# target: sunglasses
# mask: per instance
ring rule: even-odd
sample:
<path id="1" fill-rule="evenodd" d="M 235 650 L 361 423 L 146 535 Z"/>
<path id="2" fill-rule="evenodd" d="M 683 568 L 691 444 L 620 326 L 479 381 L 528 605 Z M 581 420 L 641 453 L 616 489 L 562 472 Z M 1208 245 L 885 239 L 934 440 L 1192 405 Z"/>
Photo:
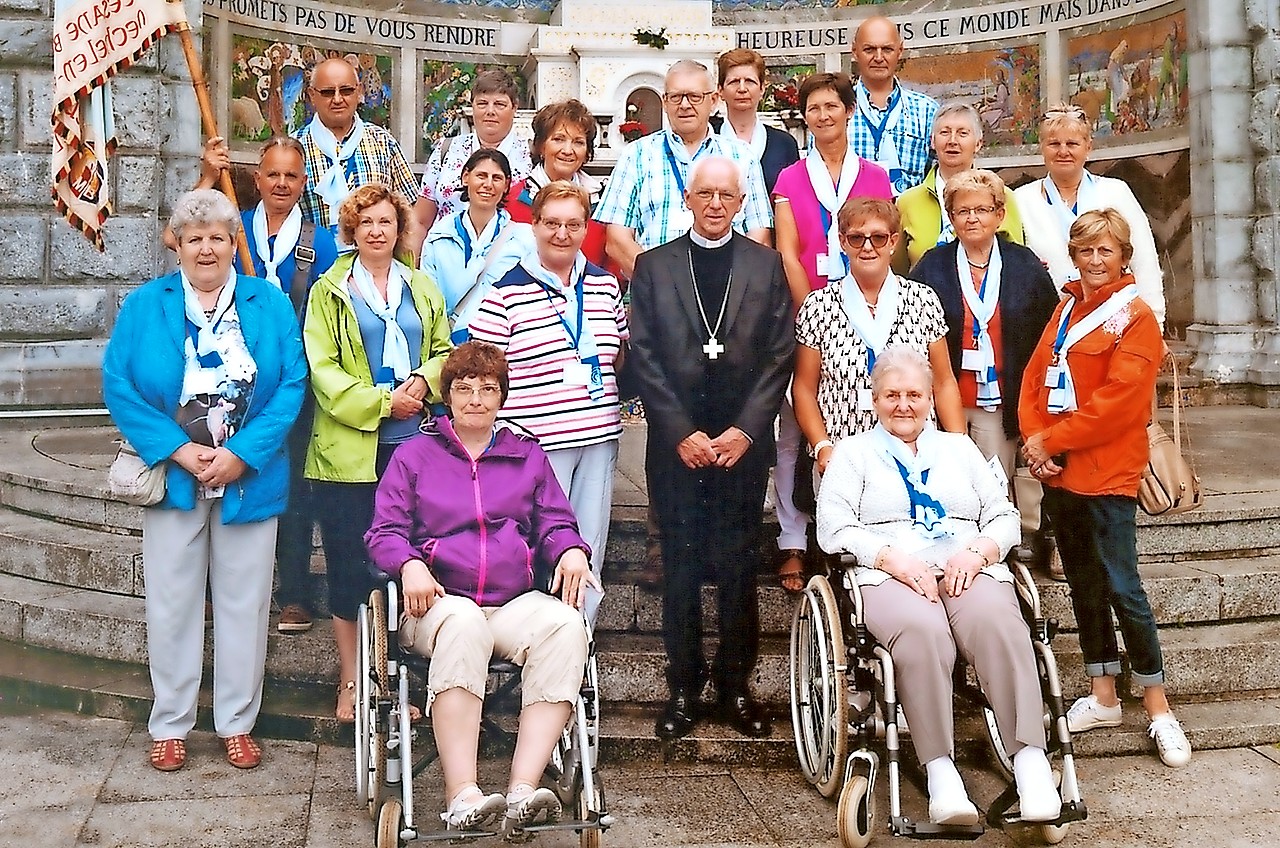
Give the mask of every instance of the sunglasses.
<path id="1" fill-rule="evenodd" d="M 891 238 L 891 234 L 882 232 L 869 234 L 857 232 L 846 232 L 842 234 L 850 249 L 857 251 L 862 249 L 869 242 L 875 250 L 879 250 L 885 247 Z"/>
<path id="2" fill-rule="evenodd" d="M 1043 115 L 1041 120 L 1045 120 L 1063 117 L 1073 117 L 1083 121 L 1087 121 L 1087 114 L 1082 107 L 1074 104 L 1063 108 L 1058 108 L 1047 110 Z"/>
<path id="3" fill-rule="evenodd" d="M 332 100 L 339 95 L 344 98 L 349 98 L 355 95 L 358 90 L 356 86 L 345 85 L 347 86 L 319 88 L 312 87 L 312 91 L 325 99 Z"/>

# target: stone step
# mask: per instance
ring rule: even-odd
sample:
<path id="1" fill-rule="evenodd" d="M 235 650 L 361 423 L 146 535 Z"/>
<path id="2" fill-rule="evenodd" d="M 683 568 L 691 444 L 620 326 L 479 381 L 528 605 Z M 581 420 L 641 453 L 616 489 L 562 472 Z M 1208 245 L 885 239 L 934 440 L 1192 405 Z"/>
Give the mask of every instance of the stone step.
<path id="1" fill-rule="evenodd" d="M 11 702 L 141 723 L 146 723 L 151 704 L 151 688 L 145 667 L 136 664 L 101 660 L 0 640 L 0 697 Z M 604 761 L 743 763 L 772 768 L 795 768 L 795 754 L 789 717 L 783 708 L 773 709 L 773 733 L 766 739 L 748 739 L 725 727 L 709 721 L 700 722 L 691 736 L 670 743 L 656 739 L 652 731 L 657 709 L 608 704 L 602 712 L 601 750 Z M 1274 744 L 1280 741 L 1280 692 L 1256 690 L 1227 698 L 1188 698 L 1177 700 L 1177 711 L 1195 750 Z M 351 728 L 337 723 L 332 716 L 333 692 L 331 685 L 292 685 L 269 679 L 256 732 L 260 737 L 351 744 Z M 1083 757 L 1106 757 L 1145 753 L 1151 750 L 1139 704 L 1129 702 L 1120 728 L 1078 735 L 1074 741 L 1076 753 Z M 963 760 L 986 757 L 985 734 L 974 711 L 965 704 L 957 704 L 957 753 Z M 201 692 L 197 728 L 211 731 L 211 689 L 207 680 Z"/>
<path id="2" fill-rule="evenodd" d="M 146 660 L 145 610 L 142 598 L 75 589 L 12 576 L 0 576 L 0 638 L 89 657 L 143 664 Z M 1213 695 L 1267 688 L 1280 689 L 1280 619 L 1272 618 L 1244 622 L 1160 628 L 1170 691 L 1174 694 Z M 665 656 L 659 635 L 635 633 L 600 633 L 597 640 L 602 692 L 609 701 L 647 704 L 665 699 Z M 322 683 L 336 679 L 337 664 L 328 621 L 319 621 L 309 633 L 286 636 L 270 632 L 266 669 L 270 679 L 288 683 Z M 762 700 L 778 706 L 787 703 L 788 674 L 787 637 L 778 635 L 763 637 L 760 660 L 751 685 Z M 1085 685 L 1077 640 L 1065 634 L 1054 641 L 1062 683 L 1067 695 L 1083 694 Z M 714 656 L 715 643 L 708 639 L 707 656 Z"/>

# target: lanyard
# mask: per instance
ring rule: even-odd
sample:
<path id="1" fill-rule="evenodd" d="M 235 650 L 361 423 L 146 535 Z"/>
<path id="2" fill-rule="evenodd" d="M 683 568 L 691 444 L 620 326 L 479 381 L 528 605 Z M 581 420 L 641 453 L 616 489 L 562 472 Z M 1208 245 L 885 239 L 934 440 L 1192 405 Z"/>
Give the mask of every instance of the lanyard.
<path id="1" fill-rule="evenodd" d="M 984 271 L 981 283 L 978 289 L 978 298 L 980 302 L 985 299 L 985 291 L 990 270 L 990 263 Z M 976 346 L 981 334 L 982 328 L 979 322 L 977 315 L 973 315 L 973 339 Z M 1058 344 L 1056 345 L 1060 346 L 1063 336 L 1060 332 Z M 1055 346 L 1055 353 L 1057 348 Z"/>
<path id="2" fill-rule="evenodd" d="M 576 335 L 561 312 L 556 306 L 552 296 L 551 288 L 544 283 L 542 283 L 549 302 L 560 323 L 564 328 L 574 351 L 578 353 L 579 347 L 583 332 L 584 310 L 584 283 L 586 270 L 585 265 L 575 286 L 575 292 L 577 300 L 577 330 Z"/>
<path id="3" fill-rule="evenodd" d="M 830 229 L 832 220 L 829 212 L 820 201 L 818 205 L 820 220 L 825 241 L 825 235 Z M 850 272 L 849 258 L 842 251 L 838 255 L 843 264 L 844 273 L 843 276 L 847 276 Z M 827 280 L 832 279 L 830 275 L 830 264 L 834 259 L 828 252 L 827 261 L 828 265 L 826 275 Z M 851 151 L 848 155 L 852 155 Z"/>
<path id="4" fill-rule="evenodd" d="M 878 127 L 872 123 L 866 112 L 859 110 L 859 114 L 872 137 L 876 156 L 878 160 L 881 141 L 893 112 L 900 100 L 900 91 L 896 86 L 887 103 Z M 868 104 L 870 100 L 868 95 Z"/>
<path id="5" fill-rule="evenodd" d="M 1069 320 L 1075 301 L 1071 300 L 1064 308 L 1060 319 L 1060 323 L 1053 346 L 1053 358 L 1052 363 L 1056 365 L 1059 361 L 1060 352 L 1064 344 L 1068 330 L 1068 326 Z"/>
<path id="6" fill-rule="evenodd" d="M 664 135 L 664 147 L 667 161 L 677 184 L 679 197 L 682 205 L 684 204 L 685 182 L 670 143 L 670 137 Z M 690 164 L 697 159 L 697 155 L 701 153 L 705 145 L 705 141 L 691 158 Z"/>
<path id="7" fill-rule="evenodd" d="M 463 215 L 467 214 L 464 209 L 455 219 L 455 230 L 463 243 L 464 257 L 464 264 L 469 263 L 472 255 L 472 242 L 469 234 L 462 220 Z"/>

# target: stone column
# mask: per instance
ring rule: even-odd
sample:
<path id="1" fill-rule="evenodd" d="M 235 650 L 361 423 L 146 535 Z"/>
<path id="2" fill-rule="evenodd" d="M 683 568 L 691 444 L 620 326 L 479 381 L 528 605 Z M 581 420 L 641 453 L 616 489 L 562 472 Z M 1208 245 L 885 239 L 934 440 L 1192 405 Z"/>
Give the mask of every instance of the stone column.
<path id="1" fill-rule="evenodd" d="M 1246 23 L 1252 40 L 1254 92 L 1251 101 L 1248 136 L 1255 156 L 1254 181 L 1255 219 L 1252 235 L 1252 257 L 1257 270 L 1258 311 L 1261 321 L 1257 349 L 1248 379 L 1259 387 L 1260 401 L 1269 406 L 1280 405 L 1280 252 L 1280 5 L 1274 0 L 1245 0 Z"/>
<path id="2" fill-rule="evenodd" d="M 1252 248 L 1254 224 L 1254 152 L 1247 135 L 1237 129 L 1249 125 L 1253 80 L 1252 44 L 1245 16 L 1245 0 L 1188 0 L 1188 10 L 1193 262 L 1195 322 L 1188 327 L 1188 340 L 1194 352 L 1192 372 L 1205 380 L 1226 384 L 1246 383 L 1256 350 L 1255 338 L 1260 316 Z M 1275 0 L 1256 0 L 1264 4 Z"/>
<path id="3" fill-rule="evenodd" d="M 52 70 L 52 13 L 50 0 L 0 0 L 0 244 L 4 244 L 4 272 L 0 279 L 0 407 L 95 407 L 101 404 L 100 356 L 121 300 L 130 289 L 162 272 L 169 260 L 158 239 L 172 199 L 195 183 L 201 134 L 199 116 L 177 39 L 169 36 L 113 84 L 119 150 L 107 165 L 115 214 L 105 226 L 106 253 L 100 254 L 55 212 L 50 193 Z M 187 2 L 187 11 L 198 28 L 199 2 Z"/>

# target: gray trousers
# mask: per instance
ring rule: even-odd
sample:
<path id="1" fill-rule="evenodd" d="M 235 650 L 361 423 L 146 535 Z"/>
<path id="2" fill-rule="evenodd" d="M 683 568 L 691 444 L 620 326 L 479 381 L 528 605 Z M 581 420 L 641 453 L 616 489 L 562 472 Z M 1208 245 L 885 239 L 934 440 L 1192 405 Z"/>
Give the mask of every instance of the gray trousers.
<path id="1" fill-rule="evenodd" d="M 942 756 L 954 756 L 953 669 L 958 650 L 974 671 L 995 713 L 1000 735 L 1010 756 L 1026 746 L 1045 748 L 1044 709 L 1028 627 L 1022 617 L 1012 585 L 980 573 L 969 589 L 954 599 L 941 592 L 941 602 L 935 605 L 892 577 L 878 586 L 862 586 L 866 624 L 877 640 L 889 650 L 895 664 L 899 700 L 905 714 L 919 761 L 923 764 Z"/>
<path id="2" fill-rule="evenodd" d="M 224 525 L 221 520 L 221 499 L 198 501 L 193 511 L 145 508 L 143 520 L 143 556 L 146 590 L 147 641 L 154 702 L 148 729 L 153 739 L 185 739 L 194 726 L 203 664 L 205 586 L 211 586 L 213 611 L 213 713 L 215 730 L 223 738 L 252 732 L 261 706 L 277 524 L 276 518 L 253 523 Z"/>
<path id="3" fill-rule="evenodd" d="M 559 483 L 566 495 L 577 520 L 579 533 L 592 549 L 590 569 L 603 586 L 602 572 L 607 544 L 613 489 L 613 481 L 619 445 L 617 439 L 578 448 L 564 448 L 547 451 L 547 456 Z M 587 592 L 586 609 L 588 620 L 594 624 L 603 595 L 602 591 L 591 588 Z"/>

